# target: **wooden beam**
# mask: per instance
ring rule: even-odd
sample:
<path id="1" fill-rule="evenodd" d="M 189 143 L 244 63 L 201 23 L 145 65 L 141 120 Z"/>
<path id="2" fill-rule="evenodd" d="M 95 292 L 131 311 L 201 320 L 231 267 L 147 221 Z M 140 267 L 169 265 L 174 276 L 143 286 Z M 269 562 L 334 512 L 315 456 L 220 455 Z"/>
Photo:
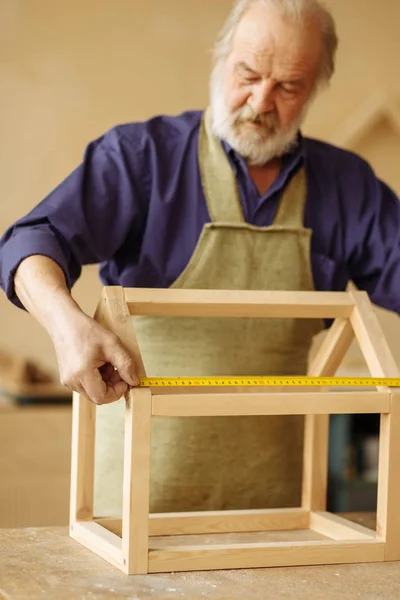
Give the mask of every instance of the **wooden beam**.
<path id="1" fill-rule="evenodd" d="M 128 573 L 147 574 L 149 497 L 150 457 L 151 407 L 151 391 L 147 389 L 133 389 L 126 394 L 124 467 L 123 502 L 122 539 L 123 562 Z M 123 288 L 119 286 L 111 286 L 103 288 L 101 301 L 96 313 L 96 319 L 105 327 L 116 334 L 133 358 L 138 377 L 145 377 L 146 373 L 140 350 L 135 335 Z"/>
<path id="2" fill-rule="evenodd" d="M 307 510 L 322 511 L 326 510 L 327 500 L 328 457 L 329 435 L 329 414 L 322 415 L 312 414 L 305 417 L 303 459 L 302 494 L 301 506 Z"/>
<path id="3" fill-rule="evenodd" d="M 358 144 L 366 134 L 373 130 L 379 121 L 387 115 L 387 110 L 390 100 L 390 96 L 381 90 L 375 91 L 368 95 L 359 106 L 349 114 L 342 124 L 338 126 L 329 141 L 334 145 L 351 148 Z"/>
<path id="4" fill-rule="evenodd" d="M 389 377 L 396 378 L 400 376 L 400 371 L 393 356 L 368 296 L 366 292 L 350 292 L 355 304 L 355 308 L 350 318 L 355 334 L 372 376 L 381 377 Z"/>
<path id="5" fill-rule="evenodd" d="M 377 534 L 385 540 L 385 560 L 389 561 L 400 560 L 400 516 L 399 512 L 400 498 L 400 392 L 393 392 L 391 400 L 391 414 L 382 415 L 381 422 L 379 448 L 378 487 L 377 512 Z"/>
<path id="6" fill-rule="evenodd" d="M 337 318 L 328 330 L 322 343 L 307 373 L 311 376 L 333 376 L 336 372 L 343 360 L 354 338 L 354 332 L 349 319 Z"/>
<path id="7" fill-rule="evenodd" d="M 122 543 L 124 560 L 127 566 L 128 572 L 132 574 L 146 574 L 148 565 L 149 510 L 150 476 L 151 409 L 151 392 L 146 389 L 133 389 L 129 394 L 126 407 L 125 422 L 124 478 L 123 487 Z"/>
<path id="8" fill-rule="evenodd" d="M 70 526 L 70 536 L 84 546 L 115 566 L 126 571 L 124 568 L 122 554 L 122 542 L 121 538 L 94 522 L 86 522 L 82 523 L 75 523 Z"/>
<path id="9" fill-rule="evenodd" d="M 384 413 L 389 412 L 390 402 L 390 392 L 314 392 L 310 393 L 298 392 L 291 393 L 241 394 L 185 394 L 153 396 L 152 401 L 152 415 L 167 417 L 268 415 L 338 414 L 351 414 Z"/>
<path id="10" fill-rule="evenodd" d="M 162 316 L 193 316 L 216 317 L 246 317 L 250 318 L 265 317 L 333 318 L 350 316 L 353 309 L 353 302 L 347 293 L 333 292 L 308 292 L 219 290 L 137 289 L 127 288 L 124 293 L 128 304 L 129 312 L 133 315 Z"/>
<path id="11" fill-rule="evenodd" d="M 303 463 L 302 499 L 302 507 L 308 510 L 321 511 L 326 509 L 327 482 L 328 468 L 329 414 L 321 415 L 313 413 L 305 416 Z M 354 337 L 354 332 L 348 319 L 337 318 L 330 328 L 309 369 L 308 376 L 333 376 L 341 363 Z"/>
<path id="12" fill-rule="evenodd" d="M 223 511 L 203 511 L 180 513 L 164 513 L 150 514 L 149 531 L 149 536 L 159 536 L 228 533 L 239 533 L 269 531 L 284 531 L 309 529 L 309 512 L 296 508 L 282 509 L 237 510 Z M 96 519 L 96 522 L 114 533 L 121 536 L 122 532 L 122 523 L 120 519 Z"/>
<path id="13" fill-rule="evenodd" d="M 101 300 L 96 315 L 96 320 L 108 329 L 115 333 L 133 358 L 136 370 L 139 377 L 145 377 L 146 373 L 142 357 L 136 338 L 131 318 L 125 296 L 124 288 L 117 286 L 108 286 L 103 288 Z"/>
<path id="14" fill-rule="evenodd" d="M 361 525 L 334 514 L 327 512 L 311 512 L 310 517 L 310 529 L 311 529 L 334 540 L 342 541 L 340 540 L 377 539 L 376 532 Z"/>
<path id="15" fill-rule="evenodd" d="M 278 531 L 308 529 L 309 525 L 309 513 L 301 509 L 293 508 L 286 509 L 235 510 L 227 511 L 212 511 L 185 513 L 155 514 L 150 516 L 150 535 L 155 536 L 224 533 L 238 533 L 268 531 Z"/>
<path id="16" fill-rule="evenodd" d="M 384 543 L 372 540 L 368 540 L 348 542 L 337 542 L 328 540 L 322 541 L 264 543 L 189 546 L 172 546 L 149 551 L 149 573 L 227 569 L 295 566 L 308 565 L 321 565 L 349 563 L 379 562 L 384 560 Z"/>
<path id="17" fill-rule="evenodd" d="M 94 476 L 95 432 L 96 409 L 95 405 L 86 398 L 74 391 L 73 396 L 72 429 L 71 479 L 70 504 L 70 523 L 73 524 L 77 521 L 92 520 L 93 516 Z"/>

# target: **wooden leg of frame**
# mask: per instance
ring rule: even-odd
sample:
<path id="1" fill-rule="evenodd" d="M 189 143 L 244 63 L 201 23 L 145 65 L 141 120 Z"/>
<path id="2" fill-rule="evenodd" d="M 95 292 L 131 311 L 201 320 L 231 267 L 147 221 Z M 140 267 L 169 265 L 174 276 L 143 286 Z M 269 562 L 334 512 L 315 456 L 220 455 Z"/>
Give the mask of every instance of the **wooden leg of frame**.
<path id="1" fill-rule="evenodd" d="M 94 474 L 95 429 L 96 407 L 87 399 L 74 392 L 73 399 L 72 442 L 71 471 L 71 486 L 70 519 L 71 525 L 77 521 L 88 521 L 93 519 L 93 498 Z"/>
<path id="2" fill-rule="evenodd" d="M 305 419 L 304 438 L 303 465 L 302 507 L 311 511 L 322 511 L 326 510 L 327 477 L 328 451 L 329 423 L 329 415 L 306 415 Z"/>
<path id="3" fill-rule="evenodd" d="M 308 510 L 317 511 L 322 511 L 326 510 L 327 475 L 328 463 L 329 419 L 329 415 L 307 415 L 305 418 L 302 499 L 302 507 Z M 351 325 L 348 319 L 337 318 L 331 327 L 309 370 L 309 376 L 332 376 L 336 372 L 354 337 Z"/>
<path id="4" fill-rule="evenodd" d="M 127 400 L 125 428 L 124 478 L 123 497 L 122 544 L 124 568 L 128 574 L 148 574 L 149 524 L 150 455 L 151 427 L 151 391 L 147 389 L 137 389 L 130 392 Z"/>
<path id="5" fill-rule="evenodd" d="M 385 540 L 385 561 L 400 561 L 400 514 L 399 510 L 400 500 L 400 392 L 393 392 L 391 399 L 391 413 L 382 415 L 381 420 L 379 457 L 379 472 L 377 518 L 377 535 Z"/>

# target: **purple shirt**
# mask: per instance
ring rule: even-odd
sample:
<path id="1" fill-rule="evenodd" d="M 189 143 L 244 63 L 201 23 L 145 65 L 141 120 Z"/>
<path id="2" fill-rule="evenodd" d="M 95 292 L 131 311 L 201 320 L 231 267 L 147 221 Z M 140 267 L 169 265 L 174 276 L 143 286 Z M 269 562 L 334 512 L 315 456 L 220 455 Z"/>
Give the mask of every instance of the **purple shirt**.
<path id="1" fill-rule="evenodd" d="M 82 164 L 35 208 L 6 231 L 0 243 L 0 284 L 14 304 L 21 305 L 14 291 L 13 276 L 20 262 L 31 254 L 42 254 L 55 260 L 63 270 L 69 287 L 78 279 L 82 264 L 100 263 L 100 273 L 103 284 L 131 287 L 168 287 L 177 279 L 191 257 L 204 224 L 210 220 L 200 178 L 197 149 L 201 112 L 195 111 L 173 117 L 160 116 L 143 123 L 127 124 L 115 127 L 87 147 Z M 304 224 L 313 230 L 311 260 L 316 290 L 344 290 L 349 280 L 368 292 L 373 302 L 400 313 L 400 203 L 393 191 L 376 177 L 368 164 L 356 155 L 322 142 L 299 136 L 296 148 L 285 156 L 281 173 L 268 192 L 261 196 L 249 176 L 244 161 L 228 145 L 224 147 L 237 178 L 246 221 L 257 226 L 269 226 L 273 221 L 281 194 L 294 174 L 304 165 L 306 171 L 308 188 Z"/>

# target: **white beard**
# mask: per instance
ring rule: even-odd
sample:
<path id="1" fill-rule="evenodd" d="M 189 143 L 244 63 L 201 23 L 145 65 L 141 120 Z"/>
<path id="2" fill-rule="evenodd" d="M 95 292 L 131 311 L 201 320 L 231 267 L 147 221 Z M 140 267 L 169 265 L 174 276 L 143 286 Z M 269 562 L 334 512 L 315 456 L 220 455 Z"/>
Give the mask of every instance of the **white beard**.
<path id="1" fill-rule="evenodd" d="M 251 165 L 263 165 L 275 158 L 283 155 L 289 151 L 295 146 L 299 129 L 304 120 L 312 99 L 307 102 L 299 116 L 286 128 L 280 127 L 276 113 L 270 113 L 256 116 L 247 104 L 231 113 L 226 106 L 224 97 L 223 82 L 224 76 L 222 64 L 217 64 L 214 68 L 211 76 L 210 93 L 212 120 L 212 131 L 215 136 L 225 141 Z M 247 123 L 256 121 L 262 124 L 262 128 L 256 129 Z"/>

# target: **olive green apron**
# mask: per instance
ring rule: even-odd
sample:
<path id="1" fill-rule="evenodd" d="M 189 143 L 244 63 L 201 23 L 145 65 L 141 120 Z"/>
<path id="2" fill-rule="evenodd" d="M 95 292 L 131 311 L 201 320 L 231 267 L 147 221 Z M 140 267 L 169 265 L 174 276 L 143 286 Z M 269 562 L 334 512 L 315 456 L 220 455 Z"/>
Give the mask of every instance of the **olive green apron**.
<path id="1" fill-rule="evenodd" d="M 304 418 L 299 416 L 229 417 L 153 418 L 150 507 L 152 512 L 297 506 L 300 500 L 303 432 Z M 258 227 L 247 224 L 244 219 L 236 180 L 220 142 L 211 133 L 207 111 L 202 122 L 199 138 L 199 163 L 203 186 L 211 221 L 204 226 L 189 264 L 171 288 L 253 290 L 314 290 L 309 256 L 311 231 L 302 227 L 307 187 L 303 168 L 291 180 L 282 197 L 273 224 L 267 227 Z M 312 337 L 323 327 L 319 320 L 307 319 L 179 318 L 135 317 L 134 326 L 148 376 L 184 376 L 305 374 Z M 96 514 L 119 514 L 121 510 L 123 427 L 123 402 L 100 408 L 98 420 L 102 447 L 96 487 Z M 112 412 L 119 413 L 119 417 L 108 417 Z M 114 425 L 114 433 L 109 432 L 111 421 Z"/>

